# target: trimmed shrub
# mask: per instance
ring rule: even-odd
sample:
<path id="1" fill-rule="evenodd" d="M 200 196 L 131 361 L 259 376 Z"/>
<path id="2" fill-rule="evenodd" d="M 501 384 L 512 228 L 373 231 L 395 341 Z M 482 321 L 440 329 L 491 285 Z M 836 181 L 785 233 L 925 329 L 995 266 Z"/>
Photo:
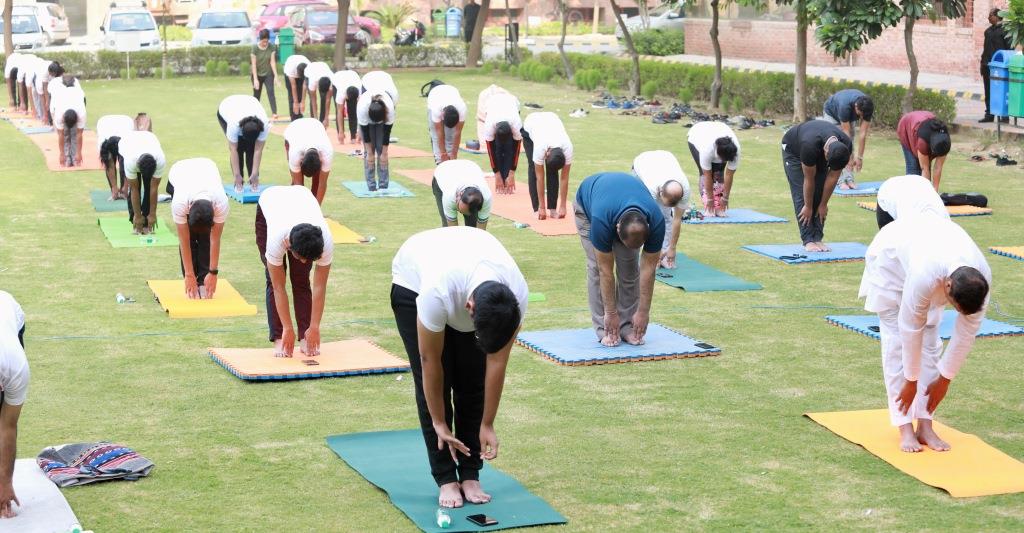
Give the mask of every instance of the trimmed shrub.
<path id="1" fill-rule="evenodd" d="M 641 93 L 644 98 L 648 100 L 652 100 L 656 93 L 658 88 L 656 83 L 652 81 L 647 81 L 642 84 Z"/>
<path id="2" fill-rule="evenodd" d="M 604 87 L 610 92 L 615 92 L 619 90 L 621 86 L 621 81 L 617 78 L 611 77 L 607 77 L 604 82 Z"/>
<path id="3" fill-rule="evenodd" d="M 642 55 L 663 56 L 684 54 L 684 33 L 677 31 L 664 31 L 655 29 L 653 30 L 642 31 L 631 34 L 637 53 Z"/>
<path id="4" fill-rule="evenodd" d="M 677 94 L 677 98 L 684 104 L 689 104 L 693 99 L 693 90 L 688 87 L 680 88 Z"/>

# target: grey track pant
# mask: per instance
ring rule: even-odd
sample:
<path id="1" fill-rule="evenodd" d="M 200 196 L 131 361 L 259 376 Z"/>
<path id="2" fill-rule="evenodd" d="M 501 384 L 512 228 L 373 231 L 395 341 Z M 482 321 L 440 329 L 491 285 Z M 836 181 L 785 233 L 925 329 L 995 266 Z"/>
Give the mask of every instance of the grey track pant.
<path id="1" fill-rule="evenodd" d="M 616 278 L 616 305 L 620 321 L 620 336 L 624 337 L 632 332 L 632 319 L 639 306 L 639 252 L 628 248 L 616 238 L 613 245 L 614 267 Z M 580 206 L 573 203 L 575 220 L 582 246 L 587 258 L 587 277 L 588 297 L 593 326 L 598 339 L 603 338 L 605 333 L 604 322 L 604 303 L 600 288 L 600 275 L 595 248 L 590 240 L 590 223 Z"/>
<path id="2" fill-rule="evenodd" d="M 823 241 L 824 229 L 824 223 L 817 215 L 815 211 L 821 200 L 828 169 L 819 167 L 816 171 L 814 181 L 814 195 L 811 205 L 813 215 L 808 225 L 803 225 L 797 220 L 801 238 L 803 244 Z M 799 157 L 790 154 L 783 150 L 784 169 L 789 183 L 795 212 L 797 216 L 806 203 L 803 194 L 803 185 L 804 179 L 802 165 Z"/>
<path id="3" fill-rule="evenodd" d="M 434 124 L 431 119 L 431 114 L 429 108 L 427 111 L 427 124 L 432 146 L 435 164 L 440 164 L 441 160 L 441 148 Z M 449 128 L 442 125 L 444 137 L 444 151 L 450 153 L 455 147 L 453 146 L 455 135 L 455 128 Z"/>

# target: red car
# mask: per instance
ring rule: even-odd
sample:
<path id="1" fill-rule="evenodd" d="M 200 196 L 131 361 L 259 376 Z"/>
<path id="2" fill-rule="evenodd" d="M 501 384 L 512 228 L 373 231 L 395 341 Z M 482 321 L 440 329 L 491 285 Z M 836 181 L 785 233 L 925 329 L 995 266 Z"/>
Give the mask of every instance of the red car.
<path id="1" fill-rule="evenodd" d="M 289 27 L 293 28 L 296 45 L 332 43 L 337 42 L 337 30 L 338 16 L 337 9 L 333 6 L 306 6 L 294 10 L 289 17 Z M 353 53 L 357 53 L 369 44 L 369 34 L 360 28 L 350 16 L 347 24 L 346 47 Z"/>
<path id="2" fill-rule="evenodd" d="M 257 18 L 258 25 L 256 31 L 268 29 L 275 33 L 282 28 L 290 26 L 290 17 L 297 9 L 318 6 L 326 6 L 336 9 L 333 5 L 321 0 L 284 0 L 265 4 L 263 10 Z M 379 42 L 381 35 L 381 30 L 379 22 L 369 18 L 358 16 L 351 16 L 350 21 L 354 20 L 357 25 L 368 33 L 374 42 Z"/>

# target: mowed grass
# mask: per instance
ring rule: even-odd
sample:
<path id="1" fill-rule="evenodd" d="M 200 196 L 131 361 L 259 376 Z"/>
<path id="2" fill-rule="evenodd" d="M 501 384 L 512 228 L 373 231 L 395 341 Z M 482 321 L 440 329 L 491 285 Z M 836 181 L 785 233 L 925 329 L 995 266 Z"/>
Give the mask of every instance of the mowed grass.
<path id="1" fill-rule="evenodd" d="M 1024 525 L 1024 495 L 958 499 L 916 481 L 803 417 L 804 412 L 885 407 L 878 342 L 826 324 L 824 314 L 861 312 L 856 295 L 863 263 L 788 266 L 739 249 L 743 244 L 792 243 L 799 237 L 792 223 L 683 228 L 680 250 L 703 262 L 765 286 L 761 291 L 690 294 L 657 283 L 651 319 L 723 348 L 721 357 L 578 368 L 558 367 L 521 348 L 514 349 L 497 424 L 502 453 L 495 463 L 569 518 L 569 526 L 551 531 L 746 529 L 1020 530 Z M 208 359 L 207 346 L 267 347 L 263 271 L 252 233 L 255 205 L 232 204 L 220 263 L 221 275 L 261 310 L 256 317 L 209 320 L 170 320 L 153 300 L 145 280 L 180 277 L 176 249 L 111 249 L 96 225 L 97 215 L 89 204 L 88 190 L 106 187 L 101 172 L 51 173 L 30 141 L 5 122 L 0 131 L 0 287 L 16 296 L 27 311 L 27 350 L 32 368 L 31 391 L 20 424 L 19 457 L 31 457 L 46 445 L 106 439 L 127 444 L 157 463 L 152 476 L 136 483 L 106 483 L 63 491 L 84 525 L 97 531 L 181 530 L 200 531 L 412 531 L 414 526 L 381 493 L 344 464 L 323 443 L 327 435 L 417 427 L 411 379 L 392 375 L 258 384 L 240 381 Z M 324 212 L 378 242 L 337 247 L 322 328 L 324 341 L 363 336 L 404 357 L 389 305 L 390 260 L 407 236 L 438 224 L 430 190 L 399 175 L 397 169 L 431 167 L 431 159 L 392 159 L 392 176 L 418 195 L 410 199 L 356 200 L 339 182 L 362 179 L 360 159 L 336 155 Z M 465 73 L 396 72 L 402 95 L 394 134 L 404 145 L 430 150 L 419 86 L 436 76 L 460 87 L 473 116 L 478 92 L 493 81 L 563 117 L 576 149 L 570 188 L 595 171 L 629 170 L 634 156 L 645 149 L 671 149 L 695 181 L 683 128 L 588 108 L 590 95 L 568 88 Z M 226 144 L 215 119 L 217 104 L 226 95 L 249 92 L 244 78 L 86 82 L 90 127 L 102 114 L 149 112 L 170 162 L 189 157 L 211 157 L 230 181 Z M 1024 339 L 980 339 L 937 416 L 944 422 L 978 436 L 1014 457 L 1024 458 L 1024 409 L 1019 356 Z M 544 237 L 497 217 L 489 227 L 515 257 L 534 292 L 544 292 L 548 301 L 529 305 L 526 330 L 588 327 L 583 254 L 577 236 Z M 1024 244 L 1021 170 L 968 162 L 966 153 L 953 153 L 942 189 L 987 193 L 995 215 L 957 219 L 982 246 Z M 781 128 L 740 131 L 744 157 L 732 195 L 733 206 L 794 218 L 780 159 Z M 995 279 L 991 317 L 1024 316 L 1024 263 L 989 255 Z M 827 240 L 869 242 L 875 232 L 874 214 L 857 208 L 855 199 L 834 198 L 826 231 Z M 862 180 L 878 180 L 904 173 L 901 152 L 891 133 L 872 137 Z M 288 182 L 282 138 L 270 135 L 261 175 L 267 184 Z M 585 119 L 568 119 L 567 112 L 581 106 L 592 112 Z M 117 291 L 136 297 L 137 304 L 116 305 Z M 169 224 L 168 205 L 161 204 L 158 216 Z M 525 163 L 521 163 L 519 186 L 525 187 Z M 472 122 L 463 138 L 477 137 Z"/>

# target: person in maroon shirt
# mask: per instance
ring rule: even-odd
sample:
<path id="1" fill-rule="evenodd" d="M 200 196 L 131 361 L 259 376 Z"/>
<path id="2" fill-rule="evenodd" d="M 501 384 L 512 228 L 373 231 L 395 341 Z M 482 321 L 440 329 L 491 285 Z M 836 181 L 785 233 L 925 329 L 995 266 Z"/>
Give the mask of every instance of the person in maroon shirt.
<path id="1" fill-rule="evenodd" d="M 920 175 L 931 181 L 934 187 L 938 191 L 945 159 L 950 150 L 951 142 L 948 128 L 944 122 L 937 119 L 933 113 L 919 110 L 908 113 L 902 116 L 898 124 L 897 133 L 904 153 L 906 175 Z"/>

